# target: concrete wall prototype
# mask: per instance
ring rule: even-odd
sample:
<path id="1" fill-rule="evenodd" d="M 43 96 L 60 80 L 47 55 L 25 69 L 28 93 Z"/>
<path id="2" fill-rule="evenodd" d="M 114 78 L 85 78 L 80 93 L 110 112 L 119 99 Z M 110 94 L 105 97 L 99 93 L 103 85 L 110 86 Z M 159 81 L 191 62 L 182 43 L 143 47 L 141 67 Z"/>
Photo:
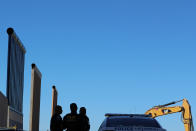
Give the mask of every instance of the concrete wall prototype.
<path id="1" fill-rule="evenodd" d="M 0 127 L 7 127 L 7 119 L 8 105 L 8 101 L 6 97 L 0 92 Z"/>
<path id="2" fill-rule="evenodd" d="M 52 88 L 52 111 L 51 115 L 52 117 L 55 112 L 55 108 L 57 104 L 57 101 L 58 93 L 55 87 L 54 85 Z"/>
<path id="3" fill-rule="evenodd" d="M 40 103 L 41 87 L 41 79 L 42 75 L 38 68 L 37 68 L 35 64 L 32 64 L 31 81 L 31 90 L 30 111 L 30 117 L 29 130 L 32 131 L 39 131 L 39 125 L 40 109 Z"/>

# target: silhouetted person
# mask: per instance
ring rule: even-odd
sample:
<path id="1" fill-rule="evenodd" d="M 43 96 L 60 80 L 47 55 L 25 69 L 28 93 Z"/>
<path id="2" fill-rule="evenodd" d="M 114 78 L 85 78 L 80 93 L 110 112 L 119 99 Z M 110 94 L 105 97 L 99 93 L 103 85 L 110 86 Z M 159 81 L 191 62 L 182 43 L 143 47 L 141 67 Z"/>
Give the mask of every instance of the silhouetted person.
<path id="1" fill-rule="evenodd" d="M 81 131 L 89 131 L 90 129 L 89 119 L 86 114 L 86 108 L 85 107 L 81 107 L 80 110 L 79 116 L 80 120 L 80 125 Z"/>
<path id="2" fill-rule="evenodd" d="M 50 130 L 53 131 L 63 131 L 63 124 L 62 117 L 60 115 L 62 112 L 62 107 L 58 105 L 55 107 L 55 113 L 52 117 L 50 123 Z"/>
<path id="3" fill-rule="evenodd" d="M 77 105 L 75 103 L 71 103 L 73 104 L 70 104 L 70 107 L 71 113 L 70 113 L 65 116 L 64 115 L 63 122 L 64 129 L 66 129 L 66 131 L 80 131 L 79 116 L 77 113 Z"/>

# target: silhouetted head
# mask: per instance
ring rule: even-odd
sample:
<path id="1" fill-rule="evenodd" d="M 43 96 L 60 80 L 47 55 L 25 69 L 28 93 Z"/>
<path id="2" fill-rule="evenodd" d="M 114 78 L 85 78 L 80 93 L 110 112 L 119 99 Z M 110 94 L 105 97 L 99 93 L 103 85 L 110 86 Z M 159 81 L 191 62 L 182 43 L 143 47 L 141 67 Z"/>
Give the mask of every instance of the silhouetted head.
<path id="1" fill-rule="evenodd" d="M 77 107 L 76 103 L 71 103 L 70 106 L 71 113 L 77 113 Z"/>
<path id="2" fill-rule="evenodd" d="M 62 107 L 58 105 L 55 107 L 55 113 L 60 115 L 62 112 Z"/>
<path id="3" fill-rule="evenodd" d="M 80 110 L 80 114 L 82 115 L 86 115 L 86 108 L 85 107 L 81 107 Z"/>

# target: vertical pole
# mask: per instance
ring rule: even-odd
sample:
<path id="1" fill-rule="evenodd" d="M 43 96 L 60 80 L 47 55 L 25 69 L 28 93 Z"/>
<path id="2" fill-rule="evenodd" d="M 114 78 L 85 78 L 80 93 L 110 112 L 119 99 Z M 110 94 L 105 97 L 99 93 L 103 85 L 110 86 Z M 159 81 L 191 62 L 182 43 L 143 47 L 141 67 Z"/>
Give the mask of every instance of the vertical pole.
<path id="1" fill-rule="evenodd" d="M 57 104 L 57 101 L 58 93 L 55 86 L 53 86 L 52 89 L 52 111 L 51 116 L 53 116 L 55 112 L 55 108 Z"/>
<path id="2" fill-rule="evenodd" d="M 39 131 L 39 125 L 40 109 L 40 103 L 41 87 L 41 77 L 42 77 L 41 73 L 38 68 L 37 68 L 35 64 L 32 64 L 31 81 L 31 92 L 30 109 L 30 116 L 29 131 Z"/>

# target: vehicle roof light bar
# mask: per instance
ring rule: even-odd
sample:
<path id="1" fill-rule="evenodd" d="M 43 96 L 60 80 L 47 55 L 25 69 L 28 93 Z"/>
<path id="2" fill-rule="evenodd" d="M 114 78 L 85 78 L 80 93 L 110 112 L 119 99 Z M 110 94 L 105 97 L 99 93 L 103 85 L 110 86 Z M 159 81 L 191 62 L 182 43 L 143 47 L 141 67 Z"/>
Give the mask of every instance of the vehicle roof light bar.
<path id="1" fill-rule="evenodd" d="M 106 117 L 115 116 L 130 116 L 131 117 L 136 116 L 149 117 L 150 117 L 150 115 L 140 114 L 122 114 L 110 113 L 106 113 L 105 115 Z"/>

